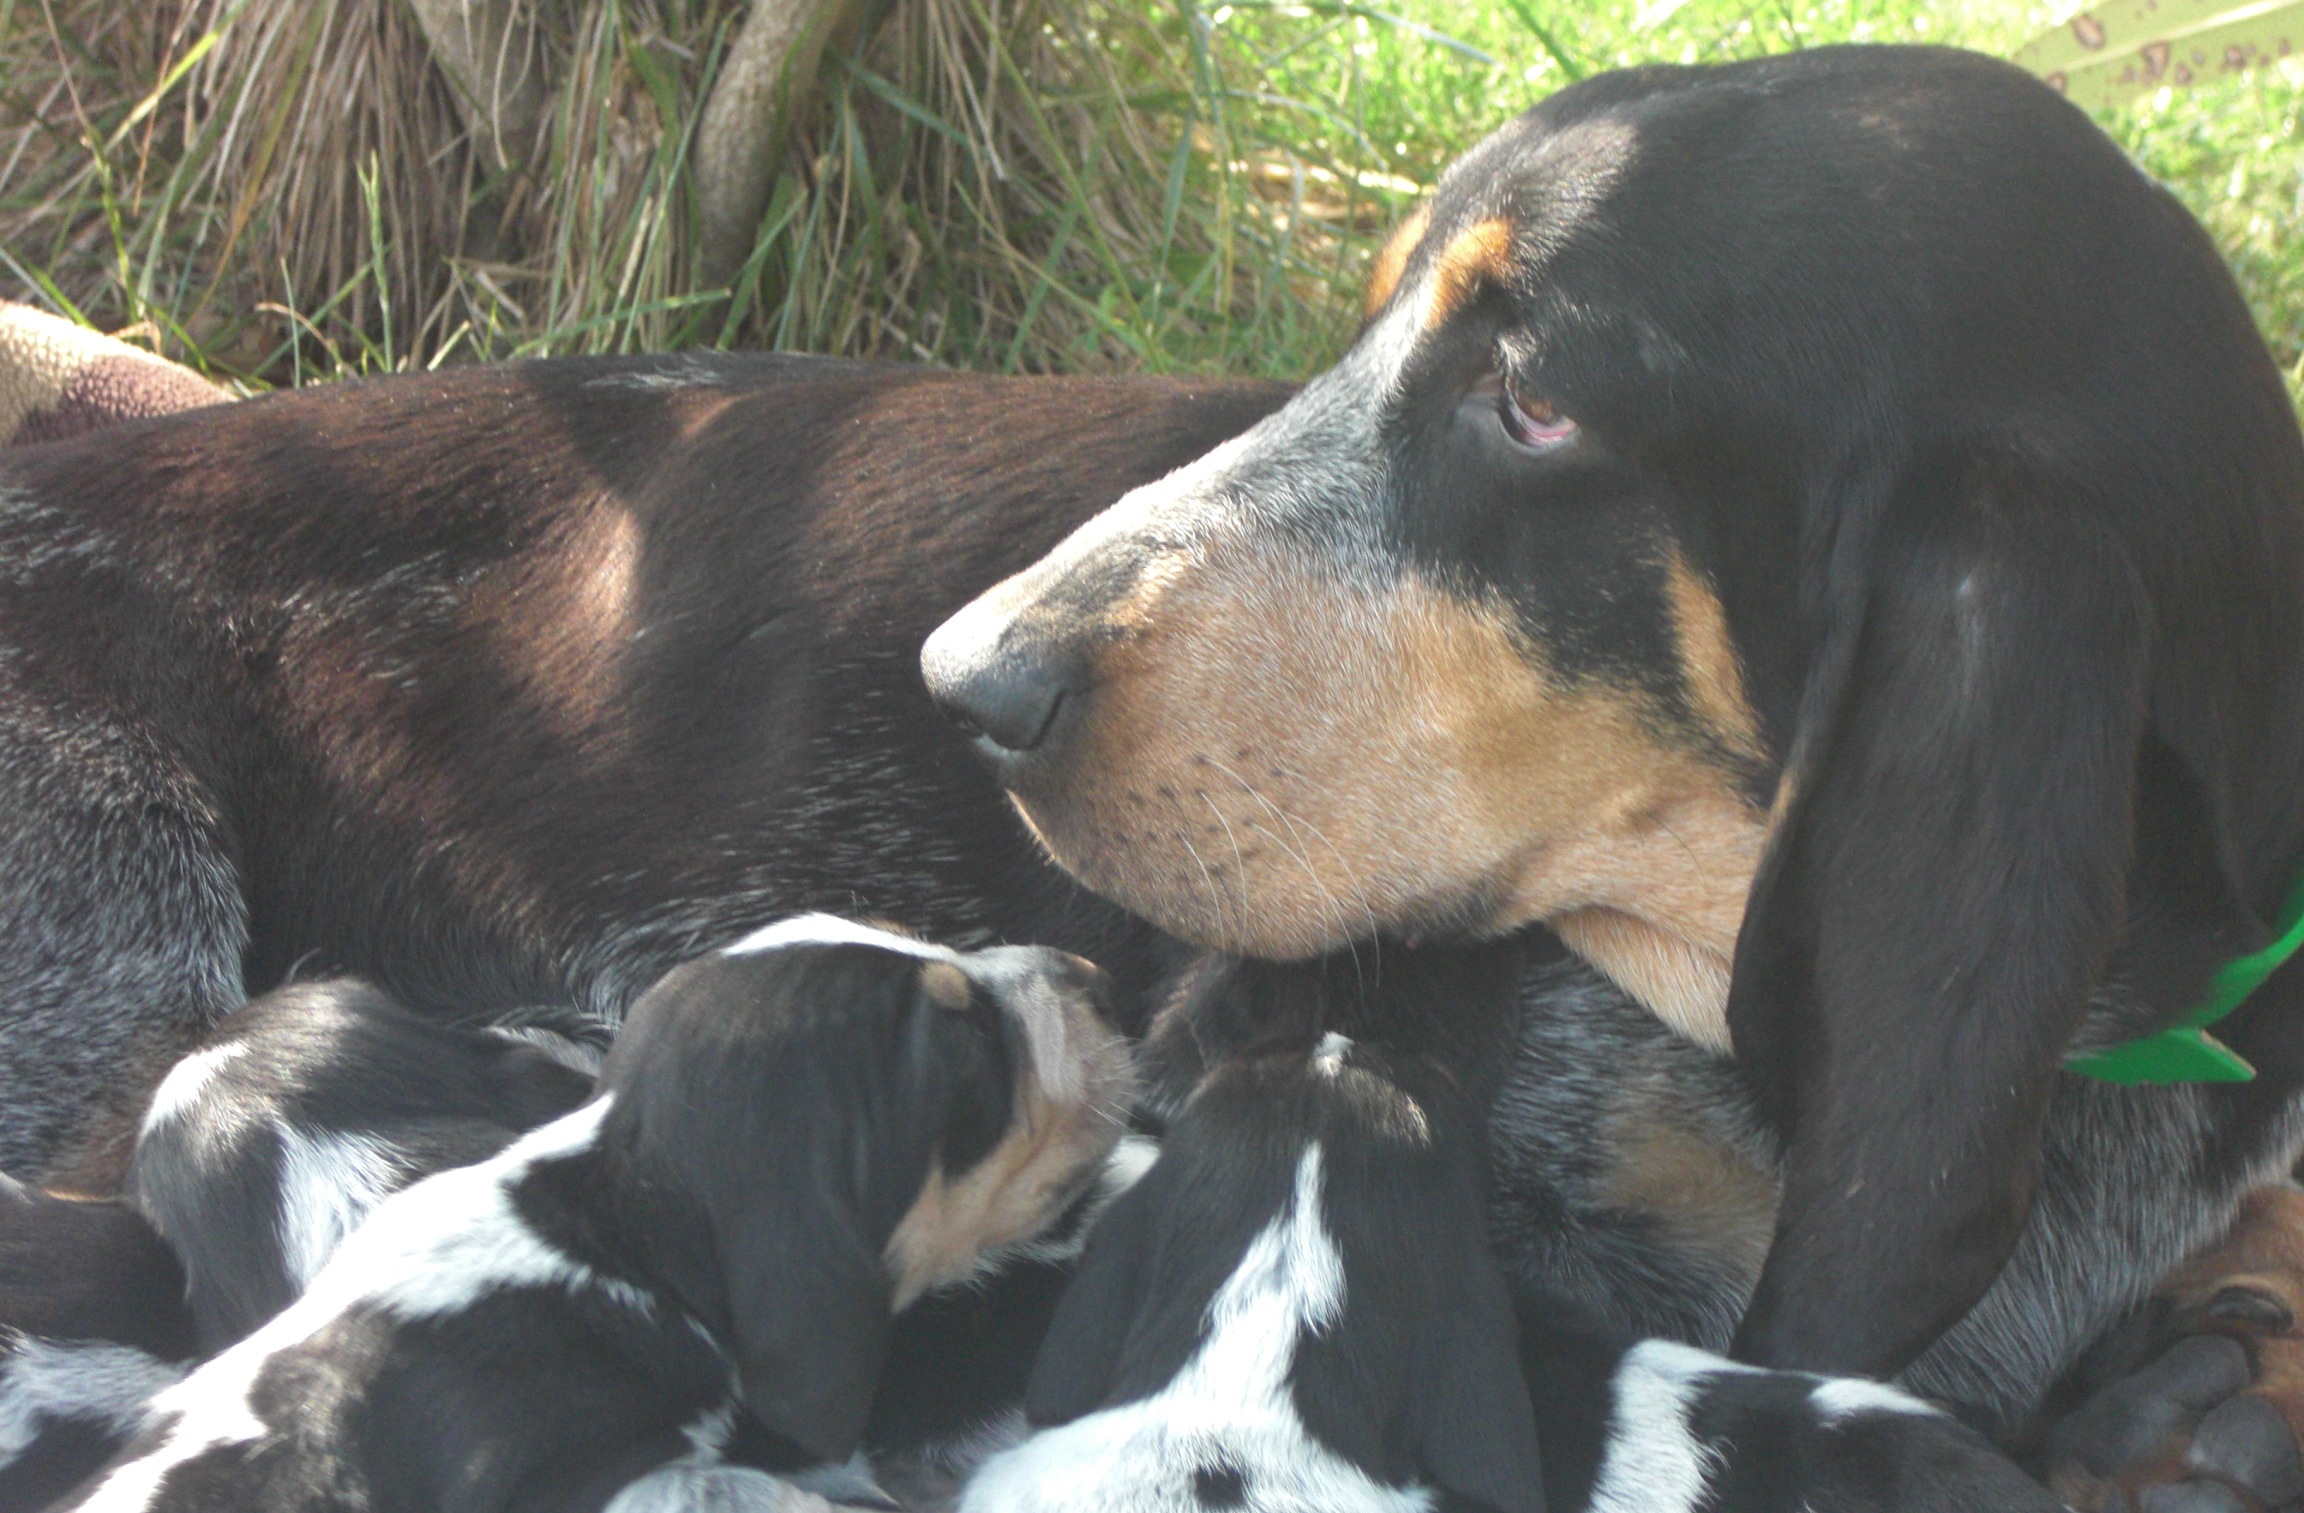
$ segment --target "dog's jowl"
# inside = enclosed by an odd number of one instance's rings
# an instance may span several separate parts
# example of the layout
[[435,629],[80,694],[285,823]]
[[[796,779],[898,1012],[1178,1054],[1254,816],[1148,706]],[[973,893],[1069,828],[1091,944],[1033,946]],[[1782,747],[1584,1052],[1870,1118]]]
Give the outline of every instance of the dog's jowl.
[[[2284,387],[2207,235],[2073,106],[2008,64],[1940,49],[1840,48],[1711,69],[1634,69],[1565,88],[1462,158],[1392,254],[1370,318],[1342,361],[1244,436],[1132,495],[937,630],[923,653],[930,688],[986,754],[1053,856],[1092,887],[1192,940],[1256,954],[1307,956],[1369,932],[1497,934],[1539,919],[1681,1033],[1739,1055],[1788,1154],[1773,1243],[1738,1336],[1743,1355],[1786,1366],[1893,1372],[1971,1307],[2003,1266],[2033,1204],[2050,1095],[2066,1055],[2155,1030],[2194,1008],[2216,966],[2266,943],[2304,864],[2304,449]],[[2256,1146],[2293,1145],[2300,976],[2263,988],[2230,1036],[2262,1076],[2218,1105]]]

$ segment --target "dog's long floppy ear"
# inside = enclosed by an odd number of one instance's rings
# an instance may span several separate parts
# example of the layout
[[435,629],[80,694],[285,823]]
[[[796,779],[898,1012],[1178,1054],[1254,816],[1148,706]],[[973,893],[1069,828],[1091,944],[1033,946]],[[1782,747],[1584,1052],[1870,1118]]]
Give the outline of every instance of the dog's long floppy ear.
[[1907,473],[1876,520],[1846,523],[1821,633],[1770,840],[1741,931],[1728,1010],[1735,1046],[1789,1143],[1785,1193],[1772,1249],[1734,1347],[1741,1357],[1772,1365],[1883,1376],[1902,1366],[1977,1299],[1999,1270],[2030,1210],[2046,1102],[2063,1053],[2120,933],[2131,856],[2137,756],[2146,718],[2151,619],[2142,580],[2092,502],[2063,497],[2025,466],[1967,457]]
[[[836,1174],[795,1147],[808,1144],[724,1096],[740,1055],[719,1066],[695,1067],[685,1087],[620,1094],[647,1105],[638,1125],[644,1131],[631,1178],[633,1222],[656,1279],[708,1324],[735,1369],[744,1403],[761,1425],[789,1444],[796,1457],[790,1468],[848,1458],[860,1443],[890,1333],[892,1295],[882,1264]],[[762,1180],[762,1151],[789,1162],[770,1183]]]
[[1161,1202],[1161,1173],[1156,1169],[1113,1202],[1092,1230],[1080,1270],[1064,1293],[1031,1373],[1025,1404],[1028,1421],[1037,1428],[1066,1424],[1105,1405],[1119,1359],[1144,1303],[1154,1220]]
[[838,1223],[830,1212],[763,1211],[756,1194],[750,1206],[715,1219],[719,1250],[728,1293],[732,1343],[744,1403],[756,1418],[822,1462],[845,1460],[860,1446],[892,1327],[890,1290],[878,1256],[854,1225]]
[[706,1322],[735,1366],[744,1403],[761,1424],[813,1461],[845,1461],[859,1446],[890,1335],[893,1292],[884,1254],[890,1231],[921,1190],[946,1105],[916,1065],[918,963],[889,953],[848,949],[704,959],[677,969],[635,1007],[603,1073],[613,1100],[604,1139],[625,1163],[609,1170],[607,1204],[621,1210],[656,1279]]

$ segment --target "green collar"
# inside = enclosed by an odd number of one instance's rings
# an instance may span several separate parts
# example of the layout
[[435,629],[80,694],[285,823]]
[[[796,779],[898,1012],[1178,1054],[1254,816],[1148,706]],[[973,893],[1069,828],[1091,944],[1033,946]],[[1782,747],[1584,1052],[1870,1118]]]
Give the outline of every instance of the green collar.
[[2255,1068],[2204,1028],[2229,1016],[2278,968],[2304,947],[2304,880],[2287,899],[2279,936],[2259,951],[2223,964],[2212,977],[2205,1002],[2170,1028],[2096,1052],[2068,1057],[2065,1070],[2123,1086],[2193,1082],[2242,1082],[2254,1079]]

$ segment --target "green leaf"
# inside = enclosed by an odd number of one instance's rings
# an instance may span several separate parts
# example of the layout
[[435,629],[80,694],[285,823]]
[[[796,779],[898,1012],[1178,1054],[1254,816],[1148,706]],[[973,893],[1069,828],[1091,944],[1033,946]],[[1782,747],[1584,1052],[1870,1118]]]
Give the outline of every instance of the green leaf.
[[2304,0],[2116,0],[2110,4],[2084,6],[2056,27],[2024,44],[2012,57],[2015,62],[2047,80],[2079,104],[2093,108],[2117,104],[2163,86],[2185,86],[2201,80],[2235,74],[2290,55],[2304,45]]

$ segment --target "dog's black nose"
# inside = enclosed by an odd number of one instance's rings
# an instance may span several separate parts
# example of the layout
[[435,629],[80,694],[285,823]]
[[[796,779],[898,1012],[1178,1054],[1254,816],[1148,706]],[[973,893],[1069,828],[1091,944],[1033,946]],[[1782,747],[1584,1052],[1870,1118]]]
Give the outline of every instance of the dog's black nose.
[[1013,637],[975,657],[923,659],[929,690],[938,707],[957,727],[1006,753],[1029,752],[1043,746],[1063,715],[1069,701],[1077,701],[1088,689],[1085,659],[1033,640],[1017,646]]

